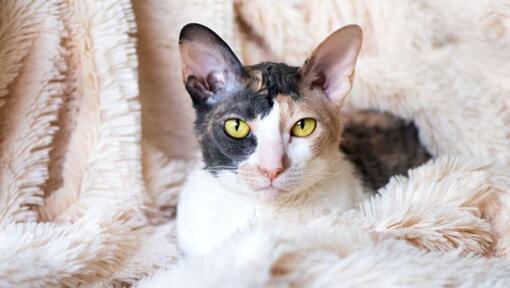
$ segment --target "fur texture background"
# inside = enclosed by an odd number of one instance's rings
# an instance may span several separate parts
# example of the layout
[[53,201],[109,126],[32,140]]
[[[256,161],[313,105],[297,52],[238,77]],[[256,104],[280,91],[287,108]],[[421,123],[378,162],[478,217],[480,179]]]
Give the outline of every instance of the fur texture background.
[[[270,1],[266,0],[119,1],[79,0],[24,1],[8,0],[0,2],[0,286],[21,287],[72,286],[104,287],[134,282],[155,272],[154,276],[141,280],[138,287],[165,287],[171,283],[178,287],[255,287],[399,286],[507,287],[510,280],[507,256],[510,251],[510,84],[510,1],[504,0],[401,1],[315,0]],[[230,243],[204,259],[181,258],[175,240],[173,218],[177,194],[196,151],[190,125],[193,117],[190,100],[181,83],[177,44],[178,30],[192,20],[210,26],[226,40],[247,65],[268,59],[300,65],[314,45],[336,28],[353,22],[362,26],[366,35],[353,90],[345,107],[383,110],[416,122],[422,141],[437,159],[409,172],[409,177],[396,177],[375,197],[356,210],[332,215],[302,228],[283,223],[262,223],[233,238]]]

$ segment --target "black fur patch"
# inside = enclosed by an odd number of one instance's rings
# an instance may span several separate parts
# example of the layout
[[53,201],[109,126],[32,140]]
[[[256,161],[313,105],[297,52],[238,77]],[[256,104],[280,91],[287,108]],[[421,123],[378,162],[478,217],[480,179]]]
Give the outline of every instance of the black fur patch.
[[290,66],[282,63],[265,62],[247,67],[249,70],[260,71],[262,78],[262,85],[266,91],[269,97],[274,97],[277,95],[288,95],[296,100],[300,98],[300,94],[298,92],[298,82],[299,80],[298,67]]
[[[366,186],[374,191],[386,185],[391,177],[397,175],[407,175],[407,171],[411,168],[419,166],[431,159],[431,155],[420,142],[417,127],[411,122],[407,122],[389,114],[372,111],[359,111],[350,113],[356,113],[360,119],[356,122],[345,123],[343,135],[343,139],[341,143],[341,149],[348,157],[357,168]],[[375,117],[379,120],[374,121],[369,119]]]

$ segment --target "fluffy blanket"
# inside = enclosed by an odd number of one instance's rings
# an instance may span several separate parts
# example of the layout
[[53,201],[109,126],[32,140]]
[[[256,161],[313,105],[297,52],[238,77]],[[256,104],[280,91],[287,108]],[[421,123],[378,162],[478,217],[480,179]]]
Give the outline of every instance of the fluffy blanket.
[[[342,0],[223,0],[151,0],[145,1],[57,0],[41,1],[5,0],[0,2],[0,287],[117,286],[125,283],[145,287],[277,287],[390,286],[507,287],[510,282],[510,177],[510,53],[510,2],[506,0],[396,1]],[[366,41],[358,64],[355,86],[344,109],[371,109],[389,112],[417,123],[421,140],[436,158],[410,172],[408,177],[395,176],[379,195],[352,211],[330,215],[302,227],[280,222],[253,224],[253,228],[233,237],[225,246],[204,258],[182,258],[175,241],[174,218],[176,198],[196,151],[191,129],[193,115],[190,102],[181,84],[177,45],[178,30],[189,21],[204,23],[218,32],[247,64],[269,59],[298,65],[312,48],[331,31],[350,22],[363,26]]]

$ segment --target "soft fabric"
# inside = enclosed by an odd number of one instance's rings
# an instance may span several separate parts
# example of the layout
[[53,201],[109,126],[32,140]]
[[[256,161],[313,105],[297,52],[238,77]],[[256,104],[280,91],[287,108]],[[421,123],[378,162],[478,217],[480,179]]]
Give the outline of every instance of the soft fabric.
[[[139,283],[139,287],[193,287],[382,286],[416,286],[507,287],[510,280],[506,257],[510,251],[510,105],[510,3],[506,0],[399,1],[339,0],[287,1],[249,0],[172,0],[124,1],[76,0],[26,1],[4,0],[0,5],[0,286],[17,287],[76,286],[80,284],[95,287],[135,282],[156,272]],[[385,111],[416,122],[421,140],[436,159],[410,172],[408,177],[396,177],[374,198],[354,211],[332,215],[304,227],[281,223],[262,223],[237,236],[206,258],[182,258],[175,240],[174,216],[176,199],[196,151],[191,130],[193,115],[190,101],[182,86],[177,50],[178,30],[189,21],[206,24],[223,37],[247,65],[265,59],[297,64],[330,32],[351,22],[361,25],[366,35],[353,88],[344,109],[373,109]]]

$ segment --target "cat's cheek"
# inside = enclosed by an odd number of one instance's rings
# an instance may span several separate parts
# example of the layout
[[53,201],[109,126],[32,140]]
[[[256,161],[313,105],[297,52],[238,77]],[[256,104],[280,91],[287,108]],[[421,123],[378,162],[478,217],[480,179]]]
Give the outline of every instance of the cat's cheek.
[[295,140],[291,142],[287,149],[287,156],[290,162],[290,163],[302,165],[309,161],[312,157],[312,151],[308,140],[302,139],[295,139]]
[[[287,153],[291,166],[289,167],[287,172],[282,175],[281,183],[282,187],[285,186],[294,193],[299,193],[307,189],[315,184],[316,175],[322,171],[321,165],[316,165],[321,161],[313,154],[313,150],[311,146],[314,138],[310,137],[309,138],[293,139],[288,148]],[[309,177],[309,174],[313,174],[313,177]]]

